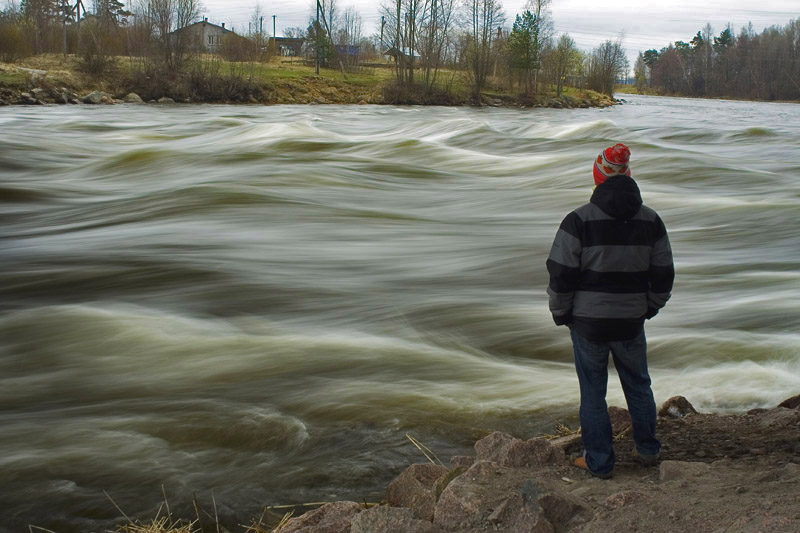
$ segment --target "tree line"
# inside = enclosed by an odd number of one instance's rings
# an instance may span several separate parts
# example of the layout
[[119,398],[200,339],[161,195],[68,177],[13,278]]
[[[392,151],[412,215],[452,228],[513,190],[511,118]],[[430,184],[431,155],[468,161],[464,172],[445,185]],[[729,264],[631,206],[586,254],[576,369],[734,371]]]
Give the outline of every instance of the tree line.
[[694,96],[731,97],[764,100],[800,100],[800,17],[783,27],[772,26],[757,34],[751,24],[745,27],[736,36],[729,25],[715,36],[709,23],[689,41],[677,41],[659,50],[651,49],[639,54],[634,67],[635,86],[642,92],[647,86],[663,93]]
[[[360,60],[381,60],[385,54],[393,57],[395,77],[393,88],[401,100],[404,94],[416,94],[428,102],[447,92],[464,78],[476,102],[487,89],[517,93],[522,101],[550,94],[561,95],[566,85],[612,94],[615,81],[626,73],[629,67],[620,41],[609,40],[589,53],[579,50],[569,34],[555,35],[548,0],[529,0],[520,13],[508,18],[500,0],[385,0],[379,7],[382,22],[379,33],[364,37],[361,17],[353,6],[340,10],[335,0],[315,0],[309,21],[308,26],[286,29],[286,36],[305,38],[309,55],[318,57],[328,66],[342,65],[341,50],[350,47],[360,50]],[[138,59],[146,79],[172,77],[188,68],[186,60],[202,49],[187,35],[174,31],[199,20],[202,12],[199,0],[95,0],[85,7],[82,0],[8,0],[0,15],[0,61],[14,61],[32,54],[66,53],[79,55],[86,70],[100,75],[121,55]],[[247,35],[231,36],[221,49],[224,58],[233,61],[248,61],[268,58],[275,51],[263,29],[263,14],[257,5]]]
[[565,85],[591,89],[611,95],[615,81],[627,71],[629,66],[620,41],[607,41],[590,53],[580,51],[567,33],[556,37],[549,8],[550,0],[528,0],[521,13],[516,14],[511,25],[500,0],[390,0],[381,5],[383,26],[381,49],[388,50],[397,62],[395,87],[401,94],[410,91],[430,97],[452,86],[455,72],[466,73],[472,97],[477,102],[486,88],[515,92],[523,102],[550,93],[560,97]]

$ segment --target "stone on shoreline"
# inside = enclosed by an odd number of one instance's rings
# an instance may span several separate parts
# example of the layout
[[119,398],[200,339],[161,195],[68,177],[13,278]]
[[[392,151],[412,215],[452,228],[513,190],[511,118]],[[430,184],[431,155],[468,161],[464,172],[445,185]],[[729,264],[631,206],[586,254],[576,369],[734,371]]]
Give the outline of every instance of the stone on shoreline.
[[104,93],[100,91],[93,91],[87,95],[83,98],[83,102],[87,104],[96,105],[102,103],[103,96],[109,96]]
[[777,407],[781,407],[791,409],[800,409],[800,394],[795,396],[787,399],[780,403]]
[[362,506],[358,503],[346,501],[342,501],[327,504],[317,509],[291,519],[280,529],[281,533],[350,533],[353,518],[362,510]]
[[492,530],[508,532],[533,533],[550,533],[563,530],[572,521],[585,521],[582,515],[591,512],[585,502],[576,497],[551,490],[544,485],[529,477],[529,473],[520,469],[503,467],[492,461],[479,461],[463,474],[454,479],[443,492],[435,508],[434,526],[446,531],[462,532]]
[[493,461],[502,466],[517,467],[522,467],[538,465],[545,465],[563,460],[564,456],[563,450],[545,439],[532,439],[525,441],[500,432],[494,432],[475,443],[476,461]]
[[162,97],[157,100],[158,105],[159,104],[175,104],[175,100],[171,98],[167,97]]
[[428,463],[412,465],[402,472],[389,486],[387,490],[387,500],[390,505],[409,508],[417,519],[433,520],[435,501],[435,485],[437,480],[449,472],[446,467]]
[[434,528],[431,521],[416,519],[410,509],[400,507],[376,506],[358,513],[352,520],[351,533],[373,533],[380,532],[403,533],[434,533]]
[[658,412],[658,416],[663,417],[668,417],[681,418],[693,414],[697,414],[697,412],[690,402],[684,396],[674,396],[665,401]]
[[131,92],[132,93],[128,93],[123,99],[123,102],[127,103],[142,104],[145,102],[142,99],[138,94]]

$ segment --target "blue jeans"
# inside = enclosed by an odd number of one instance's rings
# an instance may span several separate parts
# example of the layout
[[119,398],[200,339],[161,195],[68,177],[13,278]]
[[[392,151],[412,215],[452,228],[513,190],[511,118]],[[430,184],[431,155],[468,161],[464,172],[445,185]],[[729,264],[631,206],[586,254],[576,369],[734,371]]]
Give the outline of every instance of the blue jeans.
[[654,455],[659,453],[661,445],[655,436],[656,424],[656,408],[646,361],[646,338],[643,330],[636,338],[622,341],[594,342],[584,338],[571,329],[576,369],[579,380],[581,393],[580,414],[581,429],[587,465],[592,472],[603,474],[611,472],[615,463],[612,429],[606,402],[608,374],[608,356],[611,351],[632,420],[633,437],[637,451],[643,455]]

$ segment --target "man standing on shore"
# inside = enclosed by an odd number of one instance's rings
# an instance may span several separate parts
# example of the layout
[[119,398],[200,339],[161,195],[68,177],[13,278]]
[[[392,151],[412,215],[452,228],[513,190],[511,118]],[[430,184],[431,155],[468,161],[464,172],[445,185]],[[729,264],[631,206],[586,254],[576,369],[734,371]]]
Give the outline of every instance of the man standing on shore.
[[609,478],[615,463],[612,429],[606,402],[609,351],[613,357],[631,416],[635,446],[634,453],[643,464],[656,464],[661,445],[656,436],[656,409],[647,366],[644,321],[656,315],[670,297],[674,276],[672,253],[665,226],[655,211],[643,205],[638,185],[630,176],[630,149],[621,143],[600,152],[595,162],[593,172],[596,187],[589,202],[566,216],[557,232],[547,263],[550,280],[548,290],[550,309],[556,325],[565,325],[570,329],[581,396],[580,418],[584,452],[573,463],[598,477]]

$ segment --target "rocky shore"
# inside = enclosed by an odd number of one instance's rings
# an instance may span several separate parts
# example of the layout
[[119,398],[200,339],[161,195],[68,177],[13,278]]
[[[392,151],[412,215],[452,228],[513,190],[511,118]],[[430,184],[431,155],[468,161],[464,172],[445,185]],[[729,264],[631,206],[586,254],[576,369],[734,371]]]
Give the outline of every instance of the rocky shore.
[[[461,106],[476,104],[463,94],[440,95],[427,98],[420,94],[398,92],[385,83],[374,80],[368,84],[351,83],[322,76],[300,75],[290,78],[265,78],[232,92],[220,91],[199,95],[177,85],[173,86],[138,88],[137,82],[123,76],[112,79],[94,78],[75,70],[75,64],[62,65],[52,58],[42,64],[32,63],[45,68],[31,68],[0,63],[0,106],[15,105],[79,105],[216,103],[273,105],[278,104],[404,104]],[[484,94],[479,105],[493,107],[538,108],[545,107],[562,109],[571,108],[608,107],[621,102],[611,97],[591,91],[573,91],[558,97],[541,95],[537,98],[506,94]],[[51,64],[66,70],[45,70]]]
[[[17,89],[0,86],[0,106],[19,105],[45,105],[52,104],[75,105],[86,104],[91,105],[144,104],[208,103],[201,100],[194,100],[190,98],[177,100],[167,97],[145,101],[137,93],[131,92],[124,96],[96,90],[81,95],[66,87],[37,87],[27,90]],[[232,101],[224,103],[267,104],[381,104],[386,103],[379,97],[364,95],[355,99],[347,91],[339,95],[337,88],[333,87],[316,96],[313,92],[299,94],[283,93],[275,91],[262,100],[251,98],[245,101]],[[608,107],[621,102],[608,97],[575,98],[567,95],[557,98],[552,98],[540,103],[521,103],[509,99],[485,97],[480,106],[499,107],[539,108],[544,107],[560,109],[600,107]]]
[[549,440],[536,438],[525,441],[496,431],[476,443],[474,456],[453,457],[448,466],[430,463],[411,465],[389,485],[384,504],[370,507],[354,502],[333,502],[289,520],[276,529],[282,533],[426,533],[499,531],[513,533],[616,532],[800,532],[800,394],[771,409],[757,409],[742,415],[701,414],[683,397],[670,398],[659,410],[659,434],[663,444],[660,464],[649,468],[634,462],[628,411],[615,407],[609,408],[615,430],[617,463],[611,480],[600,480],[570,465],[567,455],[582,448],[579,434]]

